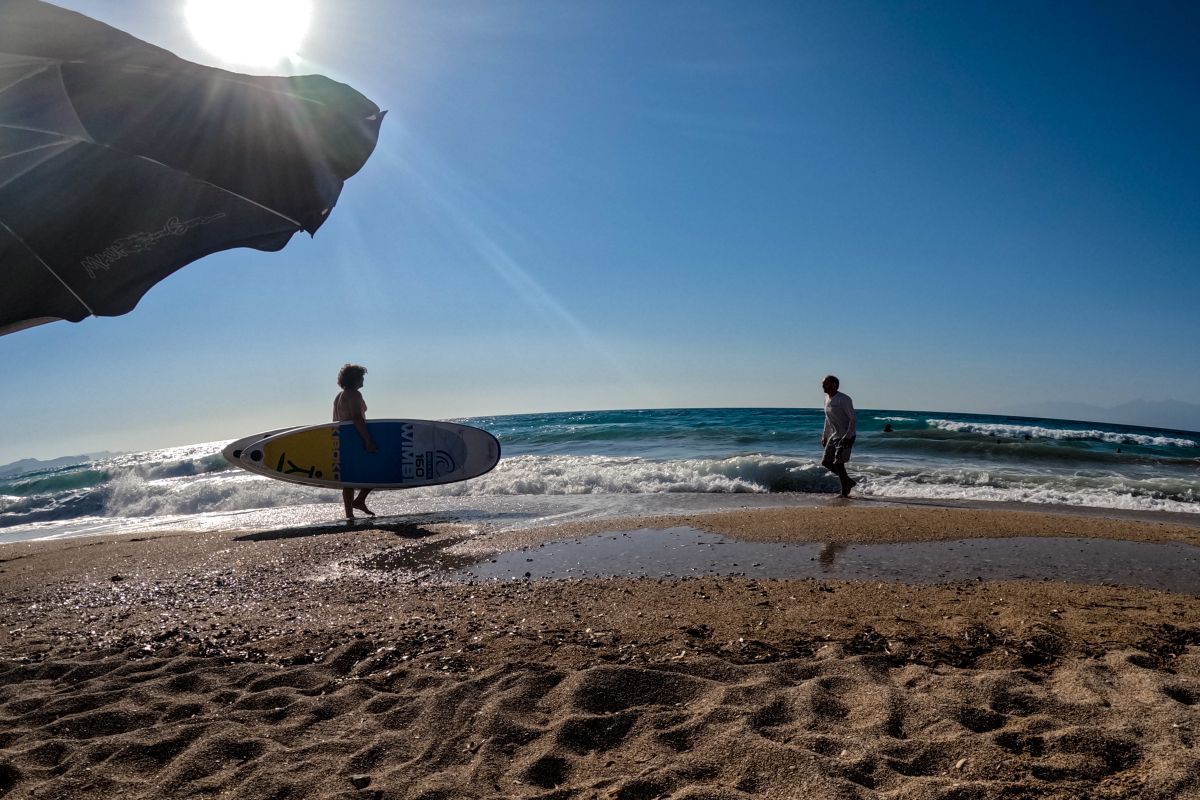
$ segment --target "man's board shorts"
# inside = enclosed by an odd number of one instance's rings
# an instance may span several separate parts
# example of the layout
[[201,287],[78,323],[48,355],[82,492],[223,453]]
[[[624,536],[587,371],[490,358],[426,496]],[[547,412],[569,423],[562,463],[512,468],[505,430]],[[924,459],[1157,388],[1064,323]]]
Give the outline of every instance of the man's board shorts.
[[848,462],[850,458],[852,449],[856,438],[854,435],[849,437],[839,438],[836,437],[829,440],[825,449],[823,463],[834,464],[844,464]]

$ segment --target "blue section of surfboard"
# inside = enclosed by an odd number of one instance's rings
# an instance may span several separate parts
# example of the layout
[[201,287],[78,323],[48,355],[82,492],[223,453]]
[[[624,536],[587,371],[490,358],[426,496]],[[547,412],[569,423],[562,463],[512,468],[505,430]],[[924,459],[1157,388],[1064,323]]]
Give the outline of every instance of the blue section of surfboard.
[[237,463],[249,471],[287,481],[331,488],[365,488],[392,489],[434,485],[467,480],[484,474],[495,467],[500,457],[500,443],[492,434],[481,429],[456,423],[423,420],[384,419],[367,421],[377,452],[369,452],[352,422],[330,423],[287,430],[251,443],[242,450]]

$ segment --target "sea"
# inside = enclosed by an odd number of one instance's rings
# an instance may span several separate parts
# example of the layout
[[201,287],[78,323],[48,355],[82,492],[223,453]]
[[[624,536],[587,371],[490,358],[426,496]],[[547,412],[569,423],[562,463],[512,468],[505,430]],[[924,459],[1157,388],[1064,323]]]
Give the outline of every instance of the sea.
[[[943,505],[1056,507],[1141,515],[1200,515],[1200,433],[1063,420],[937,412],[858,410],[858,436],[849,470],[859,484],[851,501],[836,499],[837,481],[819,465],[822,409],[720,408],[567,412],[454,419],[492,432],[502,444],[502,460],[492,472],[473,480],[441,486],[374,493],[369,503],[378,514],[422,521],[458,521],[498,530],[584,519],[687,513],[750,507],[882,502]],[[255,432],[233,429],[225,440],[79,460],[68,465],[0,467],[0,543],[87,535],[161,531],[262,530],[336,523],[342,518],[340,491],[284,483],[249,473],[226,462],[220,452],[227,442]]]

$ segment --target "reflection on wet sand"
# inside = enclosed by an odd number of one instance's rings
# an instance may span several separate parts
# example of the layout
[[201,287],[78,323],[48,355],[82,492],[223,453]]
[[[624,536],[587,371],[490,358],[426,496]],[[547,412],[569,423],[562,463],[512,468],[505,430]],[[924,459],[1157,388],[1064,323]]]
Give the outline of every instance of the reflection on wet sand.
[[824,544],[818,557],[824,572],[829,572],[832,568],[834,564],[836,556],[847,548],[849,544],[843,543],[835,543],[832,542]]

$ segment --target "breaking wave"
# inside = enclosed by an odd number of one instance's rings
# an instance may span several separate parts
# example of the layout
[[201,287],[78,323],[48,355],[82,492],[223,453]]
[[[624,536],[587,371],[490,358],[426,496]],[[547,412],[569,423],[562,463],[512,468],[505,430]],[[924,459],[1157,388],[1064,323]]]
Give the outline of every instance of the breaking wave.
[[1072,440],[1088,440],[1101,442],[1159,447],[1173,447],[1194,448],[1198,446],[1195,440],[1156,435],[1150,435],[1089,429],[1062,429],[1033,425],[1021,425],[972,422],[938,419],[928,419],[925,423],[934,428],[959,433],[971,433],[991,437],[1003,437],[1022,440],[1025,436],[1035,439]]

